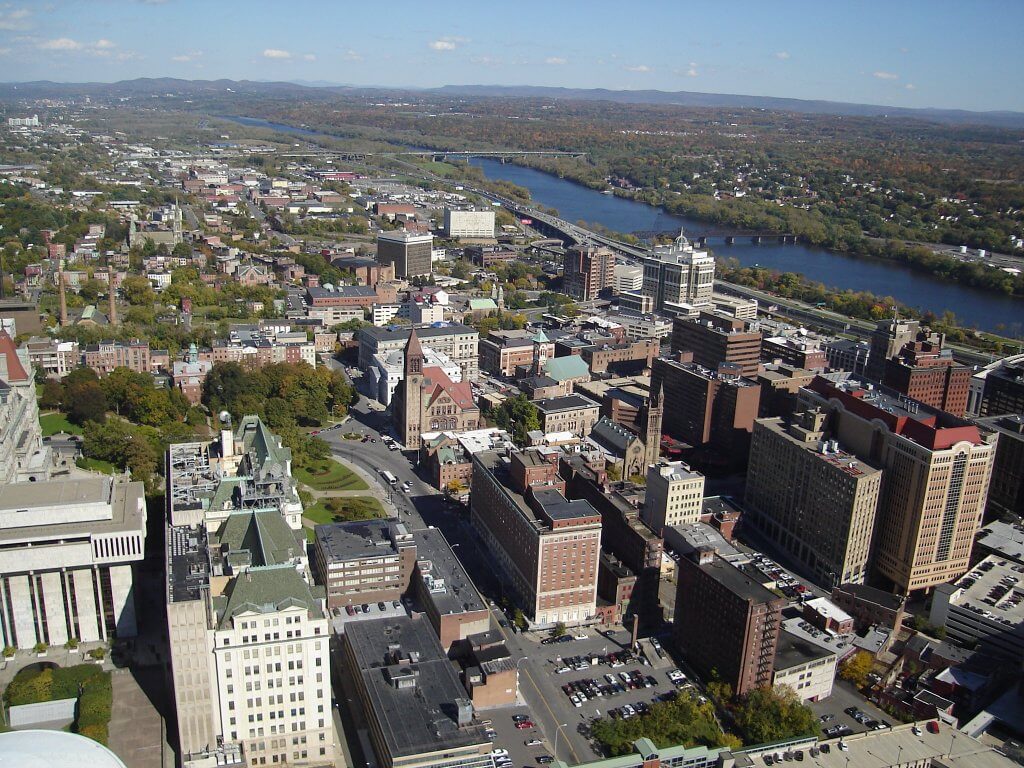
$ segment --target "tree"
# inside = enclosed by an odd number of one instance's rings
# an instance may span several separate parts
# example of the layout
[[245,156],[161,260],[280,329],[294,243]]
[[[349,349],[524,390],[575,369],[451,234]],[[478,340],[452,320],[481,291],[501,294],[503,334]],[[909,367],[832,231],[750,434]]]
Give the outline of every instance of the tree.
[[71,384],[64,389],[63,403],[68,415],[69,420],[79,425],[84,425],[88,422],[102,423],[106,419],[107,401],[103,389],[97,381],[86,381]]
[[44,409],[60,409],[63,398],[63,387],[59,381],[52,379],[47,379],[43,384],[39,406]]
[[872,669],[874,661],[873,655],[866,651],[860,651],[844,662],[840,670],[840,677],[853,683],[859,688],[863,687],[867,684],[868,676]]
[[764,686],[749,693],[733,707],[734,721],[745,743],[750,744],[764,744],[796,737],[813,735],[818,732],[816,719],[810,709],[803,705],[793,689],[786,686],[775,688]]
[[133,275],[125,278],[120,287],[122,295],[129,304],[135,306],[147,306],[152,304],[156,298],[151,283],[147,278]]
[[526,445],[528,441],[527,433],[540,428],[539,412],[534,404],[525,395],[521,393],[515,396],[507,398],[494,412],[494,420],[502,429],[511,431],[513,440],[518,446],[522,447]]
[[557,622],[551,633],[552,638],[559,638],[567,634],[567,630],[566,625],[562,622]]
[[513,614],[513,624],[521,631],[525,631],[529,625],[521,609],[516,608]]

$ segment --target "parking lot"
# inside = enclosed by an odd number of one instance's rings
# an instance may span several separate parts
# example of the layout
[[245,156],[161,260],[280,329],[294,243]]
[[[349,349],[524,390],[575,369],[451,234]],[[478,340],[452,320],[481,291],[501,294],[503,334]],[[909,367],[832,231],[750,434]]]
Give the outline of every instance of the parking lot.
[[[881,724],[885,722],[896,724],[896,721],[862,696],[847,683],[837,679],[834,685],[832,694],[829,698],[819,702],[808,702],[808,705],[817,717],[822,729],[826,729],[845,726],[852,733],[860,733],[869,730],[867,726],[852,717],[847,711],[853,707],[865,715],[869,721],[873,720]],[[828,717],[823,722],[821,717]],[[834,736],[841,735],[834,732]]]

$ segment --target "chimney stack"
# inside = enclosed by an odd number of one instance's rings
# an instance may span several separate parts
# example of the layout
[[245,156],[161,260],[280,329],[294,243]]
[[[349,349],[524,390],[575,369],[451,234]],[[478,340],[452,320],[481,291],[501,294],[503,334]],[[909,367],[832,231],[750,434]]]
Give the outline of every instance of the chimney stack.
[[67,326],[68,322],[65,282],[63,268],[63,263],[58,264],[58,276],[60,307],[60,323],[61,327]]
[[114,282],[115,274],[112,267],[108,267],[108,280],[109,302],[109,312],[108,321],[110,325],[117,325],[118,323],[116,304],[116,291]]

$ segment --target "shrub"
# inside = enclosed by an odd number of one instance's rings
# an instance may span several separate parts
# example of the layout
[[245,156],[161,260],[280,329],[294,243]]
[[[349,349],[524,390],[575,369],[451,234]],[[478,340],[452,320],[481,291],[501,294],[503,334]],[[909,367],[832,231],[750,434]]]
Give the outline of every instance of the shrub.
[[17,650],[14,646],[8,646],[3,647],[3,654],[5,658],[12,658],[16,654]]
[[69,649],[76,649],[79,645],[79,640],[73,637],[68,639],[68,640],[64,645],[65,648]]
[[91,659],[100,660],[105,658],[106,652],[105,648],[99,647],[89,651],[89,655]]
[[49,646],[44,642],[39,641],[33,647],[33,651],[38,654],[44,653],[48,650]]

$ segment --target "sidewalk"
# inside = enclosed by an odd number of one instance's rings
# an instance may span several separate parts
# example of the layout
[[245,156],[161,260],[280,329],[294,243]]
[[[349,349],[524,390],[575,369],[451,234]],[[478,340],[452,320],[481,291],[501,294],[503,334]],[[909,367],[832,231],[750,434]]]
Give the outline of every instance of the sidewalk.
[[154,768],[165,765],[174,765],[165,762],[165,757],[169,750],[165,744],[166,736],[161,717],[128,669],[117,669],[112,672],[113,703],[109,732],[109,748],[122,759],[127,768]]

